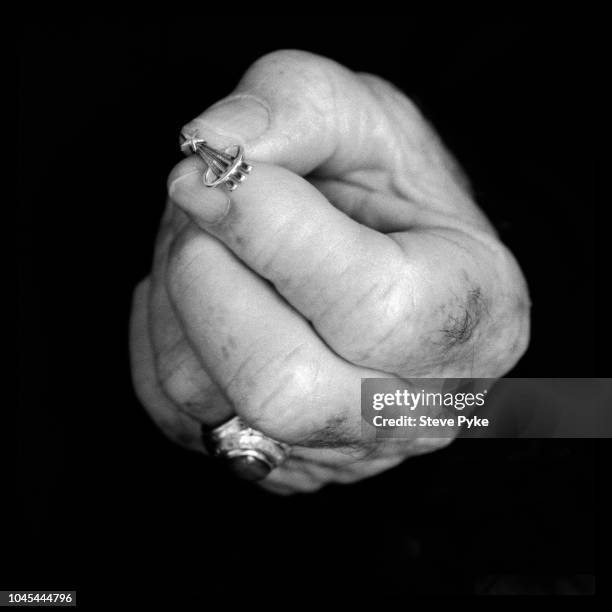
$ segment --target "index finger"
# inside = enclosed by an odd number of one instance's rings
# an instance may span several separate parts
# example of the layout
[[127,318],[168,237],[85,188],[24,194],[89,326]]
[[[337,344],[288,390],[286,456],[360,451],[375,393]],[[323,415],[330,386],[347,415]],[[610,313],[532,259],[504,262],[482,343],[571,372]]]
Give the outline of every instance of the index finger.
[[255,164],[250,175],[231,195],[223,188],[209,188],[204,185],[201,175],[206,165],[194,156],[181,162],[170,175],[169,196],[186,211],[201,227],[221,240],[248,266],[259,275],[272,282],[279,293],[304,316],[312,322],[319,333],[334,347],[356,344],[355,330],[381,325],[381,308],[389,321],[404,316],[412,300],[411,285],[407,277],[405,256],[399,244],[387,236],[358,223],[331,205],[322,194],[307,181],[283,168],[261,163]]

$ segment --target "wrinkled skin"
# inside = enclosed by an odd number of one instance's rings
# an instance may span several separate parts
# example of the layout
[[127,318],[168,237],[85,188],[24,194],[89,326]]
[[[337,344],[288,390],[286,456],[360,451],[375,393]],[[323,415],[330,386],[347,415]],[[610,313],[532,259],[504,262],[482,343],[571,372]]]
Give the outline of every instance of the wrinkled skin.
[[231,195],[223,188],[206,188],[202,182],[203,161],[189,155],[172,170],[168,182],[169,199],[157,240],[151,274],[135,289],[131,336],[133,379],[138,396],[156,423],[172,440],[201,451],[200,424],[217,425],[237,413],[253,427],[294,446],[290,459],[260,483],[275,492],[313,491],[330,482],[351,482],[379,473],[411,456],[444,447],[451,439],[419,438],[379,442],[361,431],[359,379],[369,377],[498,377],[509,371],[524,352],[529,338],[529,296],[521,271],[473,200],[466,177],[414,105],[392,85],[372,75],[354,73],[328,59],[297,51],[276,51],[251,65],[234,92],[183,128],[183,135],[201,137],[219,149],[240,142],[254,171]]

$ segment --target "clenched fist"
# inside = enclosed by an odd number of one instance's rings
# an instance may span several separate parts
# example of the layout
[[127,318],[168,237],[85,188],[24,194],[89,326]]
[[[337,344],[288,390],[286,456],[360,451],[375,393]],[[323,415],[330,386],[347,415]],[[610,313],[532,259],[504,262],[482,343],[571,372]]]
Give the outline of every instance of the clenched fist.
[[475,203],[460,168],[413,104],[389,83],[369,74],[356,74],[328,59],[297,51],[279,51],[261,58],[249,68],[234,92],[184,127],[184,136],[202,138],[218,149],[241,143],[254,170],[236,191],[205,187],[201,177],[206,165],[194,155],[175,166],[168,180],[168,202],[157,241],[151,275],[136,288],[133,307],[131,345],[134,384],[141,401],[164,432],[182,444],[201,450],[200,427],[219,425],[236,414],[253,427],[294,447],[289,459],[260,483],[277,492],[312,491],[329,482],[350,482],[378,473],[412,455],[437,449],[449,441],[424,438],[377,441],[361,434],[360,379],[379,377],[498,377],[511,369],[526,348],[529,334],[529,297],[521,271]]

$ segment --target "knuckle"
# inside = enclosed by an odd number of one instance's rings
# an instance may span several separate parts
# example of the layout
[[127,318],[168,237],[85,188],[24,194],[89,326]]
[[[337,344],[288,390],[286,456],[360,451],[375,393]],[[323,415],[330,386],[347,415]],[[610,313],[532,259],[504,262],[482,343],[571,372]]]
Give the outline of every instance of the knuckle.
[[511,369],[519,360],[527,350],[530,339],[530,303],[525,294],[517,296],[505,307],[500,308],[500,312],[490,322],[483,341],[483,367],[488,375],[495,376],[501,376]]
[[253,77],[258,79],[283,77],[291,79],[297,76],[319,79],[327,74],[330,69],[337,69],[340,65],[332,60],[316,54],[304,51],[292,49],[280,49],[263,55],[252,64],[245,75],[246,81]]
[[480,363],[479,370],[488,376],[499,376],[504,374],[515,365],[528,348],[530,337],[530,312],[531,304],[528,287],[517,262],[507,248],[494,238],[491,238],[493,256],[491,260],[496,272],[495,281],[488,289],[488,306],[486,310],[486,316],[482,317],[480,333],[475,335],[474,341],[480,355]]
[[277,102],[275,112],[291,117],[304,109],[308,109],[310,122],[320,122],[324,126],[333,118],[335,110],[335,102],[340,90],[340,84],[354,80],[353,73],[333,60],[308,52],[296,50],[278,50],[263,56],[254,62],[247,71],[239,84],[238,89],[262,94],[262,98]]

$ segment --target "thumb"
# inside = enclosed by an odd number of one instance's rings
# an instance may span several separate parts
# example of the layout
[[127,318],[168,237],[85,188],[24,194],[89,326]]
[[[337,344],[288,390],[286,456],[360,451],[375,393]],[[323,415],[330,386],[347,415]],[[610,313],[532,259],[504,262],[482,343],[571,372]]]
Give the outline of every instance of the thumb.
[[[317,169],[321,176],[334,176],[346,171],[368,168],[391,169],[397,160],[397,117],[393,126],[380,100],[363,78],[331,60],[301,51],[285,50],[272,53],[257,60],[247,71],[232,94],[214,105],[184,127],[182,134],[185,138],[199,137],[220,148],[239,143],[245,147],[247,159],[279,165],[303,175]],[[405,104],[413,108],[405,97]]]

